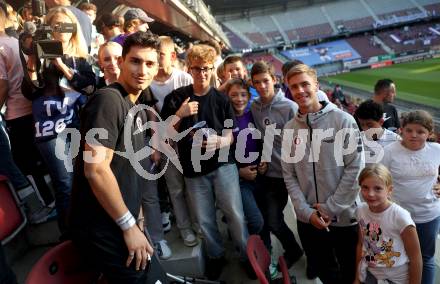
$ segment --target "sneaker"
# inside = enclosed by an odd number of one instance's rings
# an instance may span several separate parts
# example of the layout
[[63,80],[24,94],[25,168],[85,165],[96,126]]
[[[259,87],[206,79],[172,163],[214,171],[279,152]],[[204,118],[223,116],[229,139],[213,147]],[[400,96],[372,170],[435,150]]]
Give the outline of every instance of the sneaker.
[[171,249],[169,247],[166,240],[162,240],[154,244],[155,249],[158,255],[161,260],[165,260],[169,259],[172,255]]
[[162,219],[162,224],[164,233],[168,233],[171,229],[171,224],[170,217],[171,213],[169,212],[163,212],[161,213]]
[[226,263],[226,261],[224,257],[216,258],[209,258],[208,256],[206,263],[206,269],[205,274],[209,281],[210,280],[216,280],[219,278]]
[[198,241],[192,229],[188,228],[189,229],[182,229],[180,230],[180,234],[183,240],[185,246],[192,247],[198,244]]
[[33,213],[29,216],[29,222],[32,224],[40,224],[56,218],[57,216],[57,214],[56,209],[47,207],[42,207],[41,209]]
[[269,266],[269,271],[271,280],[273,280],[277,278],[278,274],[278,262],[276,256],[271,251],[271,262]]

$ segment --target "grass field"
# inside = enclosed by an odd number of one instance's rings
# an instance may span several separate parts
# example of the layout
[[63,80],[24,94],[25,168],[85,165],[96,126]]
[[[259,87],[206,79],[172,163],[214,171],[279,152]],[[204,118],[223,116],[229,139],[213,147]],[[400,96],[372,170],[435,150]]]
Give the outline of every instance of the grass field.
[[414,102],[440,108],[440,58],[428,60],[394,65],[388,67],[376,69],[369,69],[361,70],[329,77],[323,79],[336,83],[372,92],[376,81],[383,78],[390,78],[396,83],[397,91],[397,98],[404,100]]

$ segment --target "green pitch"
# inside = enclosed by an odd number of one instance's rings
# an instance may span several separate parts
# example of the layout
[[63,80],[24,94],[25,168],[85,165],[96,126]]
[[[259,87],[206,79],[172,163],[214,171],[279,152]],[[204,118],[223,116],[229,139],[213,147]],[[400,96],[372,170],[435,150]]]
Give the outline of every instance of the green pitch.
[[374,85],[377,80],[384,78],[390,78],[396,83],[397,91],[397,97],[403,100],[424,104],[440,108],[440,58],[428,60],[394,65],[388,67],[376,69],[366,69],[338,75],[324,78],[323,79],[333,83],[337,83],[371,92],[373,92]]

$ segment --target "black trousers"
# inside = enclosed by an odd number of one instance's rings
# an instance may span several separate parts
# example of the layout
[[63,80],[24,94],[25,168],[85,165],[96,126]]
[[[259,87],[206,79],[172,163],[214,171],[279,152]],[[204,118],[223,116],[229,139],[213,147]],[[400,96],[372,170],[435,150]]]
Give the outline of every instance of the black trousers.
[[288,200],[288,195],[283,178],[275,178],[262,176],[257,178],[257,186],[260,187],[258,191],[259,195],[256,199],[264,219],[264,224],[263,229],[260,234],[267,248],[271,250],[270,239],[270,232],[272,232],[278,239],[281,243],[285,251],[284,255],[288,258],[293,259],[302,254],[302,250],[295,238],[293,233],[285,222],[283,212]]
[[22,172],[26,175],[32,175],[37,186],[40,194],[46,205],[50,204],[54,199],[54,198],[44,179],[44,176],[47,171],[44,164],[38,149],[36,147],[34,135],[34,123],[32,115],[28,115],[15,119],[6,121],[11,145],[11,149],[14,161]]
[[356,269],[356,249],[358,237],[358,224],[346,227],[341,227],[329,226],[330,232],[324,230],[320,230],[308,223],[297,221],[298,232],[307,258],[308,265],[313,266],[313,270],[317,271],[318,276],[324,284],[350,284],[354,281]]
[[14,273],[10,268],[6,262],[6,260],[1,242],[0,243],[0,284],[16,284],[17,282],[16,277]]
[[87,232],[80,232],[76,231],[72,232],[72,238],[75,245],[78,249],[87,267],[103,274],[106,281],[110,284],[154,284],[158,279],[163,283],[167,283],[165,271],[162,268],[156,254],[152,256],[152,260],[148,265],[146,270],[140,270],[136,271],[135,266],[135,258],[129,267],[126,267],[126,261],[128,257],[128,250],[123,238],[122,232],[119,228],[115,227],[116,229],[111,228],[105,229],[92,230]]

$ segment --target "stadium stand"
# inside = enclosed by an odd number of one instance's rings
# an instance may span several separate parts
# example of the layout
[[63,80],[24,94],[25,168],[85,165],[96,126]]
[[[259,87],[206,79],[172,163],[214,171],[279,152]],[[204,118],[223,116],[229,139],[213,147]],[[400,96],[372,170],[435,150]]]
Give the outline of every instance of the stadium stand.
[[435,26],[431,24],[422,24],[413,26],[394,29],[390,31],[384,32],[379,33],[378,35],[383,42],[388,46],[393,49],[395,53],[399,53],[406,52],[413,50],[422,49],[432,44],[440,44],[440,36],[431,30],[435,28]]
[[248,65],[258,61],[264,61],[272,65],[275,69],[275,73],[278,75],[282,74],[281,68],[283,64],[281,60],[274,56],[270,54],[248,54],[243,57],[245,64]]
[[376,43],[375,42],[372,36],[356,36],[354,37],[348,38],[347,41],[361,56],[363,61],[367,61],[369,59],[368,58],[386,53],[386,51],[381,48],[381,46]]
[[415,4],[409,0],[389,0],[385,1],[381,0],[363,0],[371,9],[377,16],[384,14],[395,13],[397,8],[399,10],[404,10],[411,9],[415,8]]
[[222,28],[225,33],[229,39],[232,46],[233,46],[237,49],[245,49],[249,48],[249,44],[245,42],[242,38],[237,35],[226,26],[227,25],[222,25]]
[[300,35],[299,36],[299,40],[309,40],[314,39],[331,36],[333,32],[331,25],[328,23],[324,23],[322,24],[304,27],[299,28],[295,30],[296,34]]
[[[247,14],[243,17],[237,17],[225,20],[223,25],[236,34],[227,34],[231,42],[237,42],[239,37],[242,42],[248,42],[251,47],[268,47],[290,42],[305,41],[330,37],[339,33],[367,31],[377,27],[406,22],[424,18],[431,14],[440,16],[440,2],[433,0],[391,0],[387,1],[377,0],[348,0],[316,4],[308,7],[303,7],[270,13],[270,16],[263,10]],[[236,46],[232,44],[233,48],[243,48],[243,44]]]

